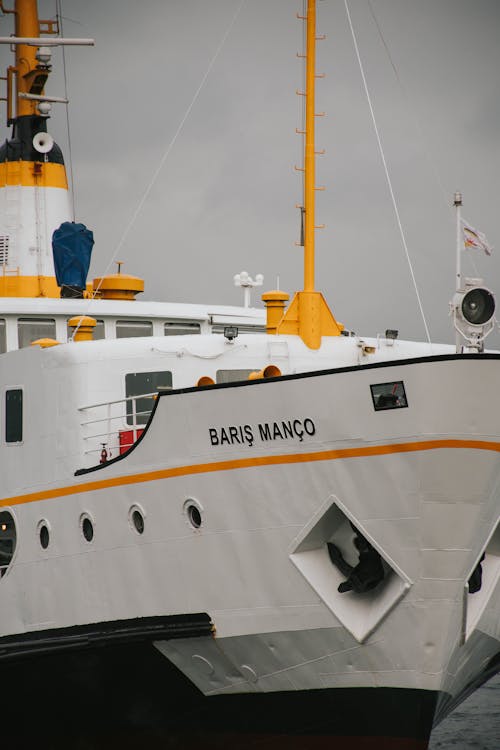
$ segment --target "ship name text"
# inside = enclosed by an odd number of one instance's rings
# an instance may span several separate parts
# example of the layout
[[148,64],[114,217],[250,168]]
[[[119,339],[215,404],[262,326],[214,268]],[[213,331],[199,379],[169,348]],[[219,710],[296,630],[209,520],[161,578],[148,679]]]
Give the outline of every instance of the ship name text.
[[210,441],[212,446],[234,445],[247,445],[251,447],[256,441],[265,442],[280,440],[297,440],[301,443],[306,436],[314,436],[316,432],[316,425],[311,418],[296,419],[259,423],[255,425],[248,424],[209,428]]

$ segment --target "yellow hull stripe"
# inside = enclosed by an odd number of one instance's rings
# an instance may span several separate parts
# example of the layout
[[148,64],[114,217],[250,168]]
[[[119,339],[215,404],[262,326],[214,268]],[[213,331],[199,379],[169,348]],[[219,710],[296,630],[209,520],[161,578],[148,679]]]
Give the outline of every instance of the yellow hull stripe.
[[65,165],[47,162],[14,161],[0,163],[0,187],[10,186],[43,187],[52,187],[68,189]]
[[471,449],[500,452],[500,443],[491,441],[447,439],[425,441],[329,450],[317,452],[263,456],[175,467],[123,476],[85,482],[65,487],[55,488],[16,496],[0,501],[0,507],[17,505],[111,488],[177,477],[247,468],[276,465],[305,463],[362,457],[376,456],[441,449]]

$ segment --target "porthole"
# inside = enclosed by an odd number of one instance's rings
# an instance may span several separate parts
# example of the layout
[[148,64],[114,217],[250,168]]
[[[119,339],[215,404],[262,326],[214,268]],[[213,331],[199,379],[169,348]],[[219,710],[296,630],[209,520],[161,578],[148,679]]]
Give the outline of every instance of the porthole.
[[195,529],[199,529],[202,525],[203,520],[202,513],[202,507],[196,500],[190,499],[185,502],[184,506],[184,510],[191,525]]
[[3,510],[0,514],[0,578],[5,575],[13,557],[15,551],[17,535],[14,519],[11,513]]
[[80,520],[80,524],[83,536],[86,541],[90,543],[93,539],[94,534],[94,530],[93,523],[91,519],[88,515],[82,515]]
[[129,512],[129,521],[132,528],[134,530],[139,534],[143,534],[144,532],[145,524],[144,511],[137,506],[133,506]]
[[43,550],[48,548],[50,541],[50,534],[48,525],[45,521],[41,521],[38,526],[38,532],[40,544]]

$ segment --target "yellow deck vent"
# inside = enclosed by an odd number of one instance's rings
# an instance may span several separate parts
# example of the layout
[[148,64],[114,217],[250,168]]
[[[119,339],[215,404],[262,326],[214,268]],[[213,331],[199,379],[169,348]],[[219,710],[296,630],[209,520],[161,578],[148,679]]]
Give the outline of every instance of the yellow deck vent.
[[248,377],[249,380],[265,379],[273,377],[280,377],[282,373],[280,369],[276,366],[271,364],[259,371],[255,371],[250,373]]
[[108,275],[103,277],[98,277],[93,280],[93,288],[96,295],[103,299],[126,300],[134,300],[136,295],[144,291],[144,279],[127,274],[122,274],[121,269],[122,261],[117,261],[118,269],[117,273]]
[[285,312],[285,303],[289,300],[289,296],[287,293],[280,290],[272,290],[262,295],[262,299],[266,307],[266,312],[267,316],[266,323],[266,333],[275,335],[279,324]]
[[96,320],[89,316],[75,316],[68,321],[68,325],[72,330],[73,339],[76,342],[93,340],[93,330],[96,325]]
[[59,345],[61,343],[56,340],[51,338],[41,338],[31,342],[30,346],[39,346],[42,348],[47,348]]

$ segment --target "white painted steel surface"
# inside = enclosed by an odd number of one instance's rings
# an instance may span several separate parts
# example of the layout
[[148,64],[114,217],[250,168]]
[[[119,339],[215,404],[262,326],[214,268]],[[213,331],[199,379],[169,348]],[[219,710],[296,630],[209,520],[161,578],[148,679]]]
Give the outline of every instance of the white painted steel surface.
[[[375,352],[367,357],[356,338],[326,339],[318,353],[311,353],[296,338],[249,335],[230,345],[223,337],[198,336],[79,343],[42,350],[35,348],[2,355],[1,403],[7,387],[24,388],[24,442],[18,445],[1,444],[3,503],[15,516],[19,541],[12,565],[0,582],[0,631],[2,635],[138,617],[207,612],[216,626],[216,639],[198,644],[190,640],[156,644],[204,693],[357,686],[416,687],[460,694],[500,649],[500,609],[499,452],[480,445],[499,442],[500,406],[497,395],[500,360],[494,358],[424,359],[369,368],[362,365],[429,354],[428,345],[374,342]],[[218,369],[257,369],[272,362],[285,374],[342,366],[352,370],[163,395],[143,440],[121,460],[89,474],[73,475],[87,464],[79,407],[123,398],[126,373],[171,369],[175,388],[192,387],[200,375],[215,375]],[[381,589],[361,598],[335,591],[341,577],[326,555],[326,542],[332,539],[352,555],[348,521],[352,521],[382,554],[389,574]],[[369,385],[403,380],[409,407],[375,412]],[[468,579],[485,548],[484,585],[478,594],[464,593]],[[130,507],[142,508],[146,528],[141,536],[129,524]],[[196,530],[189,521],[185,503],[191,499],[200,507],[202,525]],[[295,422],[292,436],[270,438],[273,423]],[[42,551],[36,530],[42,518],[50,529],[50,548]],[[94,522],[94,540],[86,542],[79,521],[85,512]],[[434,348],[433,354],[448,353],[451,347]],[[222,427],[233,442],[222,442]]]

